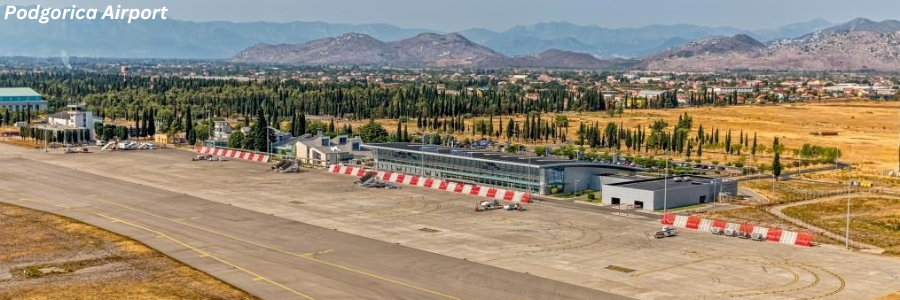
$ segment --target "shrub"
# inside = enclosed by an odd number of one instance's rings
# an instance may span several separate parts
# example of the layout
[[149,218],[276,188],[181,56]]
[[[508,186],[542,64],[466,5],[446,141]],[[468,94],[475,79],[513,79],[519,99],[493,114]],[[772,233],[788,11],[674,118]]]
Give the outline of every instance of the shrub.
[[587,199],[590,201],[594,201],[596,197],[595,194],[591,193],[590,192],[587,196]]

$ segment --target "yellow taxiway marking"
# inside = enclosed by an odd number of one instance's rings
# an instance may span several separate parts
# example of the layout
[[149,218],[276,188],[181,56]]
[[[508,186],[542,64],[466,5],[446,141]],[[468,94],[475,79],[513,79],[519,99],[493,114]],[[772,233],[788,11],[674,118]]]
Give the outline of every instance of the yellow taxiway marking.
[[116,218],[98,213],[94,213],[97,215],[115,222],[121,223],[153,233],[159,236],[163,236],[168,239],[200,254],[200,257],[208,257],[246,273],[252,276],[254,281],[263,280],[273,285],[295,294],[303,298],[311,300],[316,300],[308,295],[302,293],[284,285],[276,282],[263,276],[253,272],[220,258],[206,252],[163,233],[146,227]]
[[436,291],[406,283],[400,281],[374,274],[361,270],[317,259],[309,255],[292,252],[282,249],[262,244],[224,233],[191,224],[177,219],[165,217],[157,214],[128,206],[102,200],[97,200],[105,203],[158,218],[174,222],[200,230],[231,239],[260,247],[292,256],[301,258],[343,270],[376,279],[395,284],[412,289],[449,299],[460,300],[462,299]]
[[326,249],[326,250],[315,252],[311,252],[302,254],[302,256],[304,256],[306,257],[318,254],[324,254],[329,253],[334,251],[331,249]]

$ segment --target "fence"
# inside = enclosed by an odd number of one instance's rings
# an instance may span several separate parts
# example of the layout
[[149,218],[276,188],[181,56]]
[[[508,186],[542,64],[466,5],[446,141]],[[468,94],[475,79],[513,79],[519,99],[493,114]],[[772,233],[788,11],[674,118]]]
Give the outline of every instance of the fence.
[[263,163],[267,163],[270,158],[269,154],[243,150],[227,148],[215,147],[210,147],[202,146],[197,148],[195,152],[201,154],[206,154],[250,161]]
[[753,225],[745,223],[732,223],[716,220],[677,215],[666,213],[661,218],[661,223],[665,225],[671,225],[677,228],[701,230],[724,232],[729,231],[734,233],[735,235],[749,237],[756,236],[770,242],[775,242],[783,244],[811,247],[814,239],[812,234],[801,232],[786,231],[779,229]]
[[[485,187],[477,185],[462,183],[439,179],[422,177],[415,175],[378,171],[377,178],[384,181],[407,185],[440,190],[499,200],[526,203],[532,202],[532,196],[530,192],[515,191],[492,187]],[[327,169],[333,173],[361,177],[371,170],[361,167],[357,167],[341,165],[331,165]]]

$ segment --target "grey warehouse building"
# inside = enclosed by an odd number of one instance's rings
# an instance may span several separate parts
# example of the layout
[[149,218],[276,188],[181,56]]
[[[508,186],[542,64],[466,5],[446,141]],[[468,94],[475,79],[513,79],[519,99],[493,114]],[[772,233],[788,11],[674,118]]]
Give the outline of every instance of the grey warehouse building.
[[561,193],[587,189],[600,190],[602,186],[601,177],[613,175],[634,175],[639,169],[626,166],[504,153],[486,150],[447,147],[414,143],[381,143],[363,145],[364,148],[372,150],[375,161],[375,167],[380,170],[452,180],[460,182],[499,187],[545,195],[551,194],[554,189]]
[[632,205],[636,208],[650,211],[657,210],[662,210],[665,202],[668,209],[685,206],[712,202],[716,201],[718,195],[724,194],[733,195],[737,194],[738,185],[736,181],[699,176],[678,176],[667,178],[668,182],[663,178],[654,178],[620,182],[603,185],[602,194],[602,203],[609,205]]

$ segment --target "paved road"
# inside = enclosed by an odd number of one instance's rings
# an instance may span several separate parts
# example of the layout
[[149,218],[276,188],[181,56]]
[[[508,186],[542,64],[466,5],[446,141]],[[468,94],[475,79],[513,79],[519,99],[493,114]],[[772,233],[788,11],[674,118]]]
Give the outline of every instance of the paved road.
[[270,299],[630,299],[625,297],[520,273],[361,237],[207,200],[21,158],[0,158],[0,201],[60,214],[134,238],[164,253],[258,296]]

